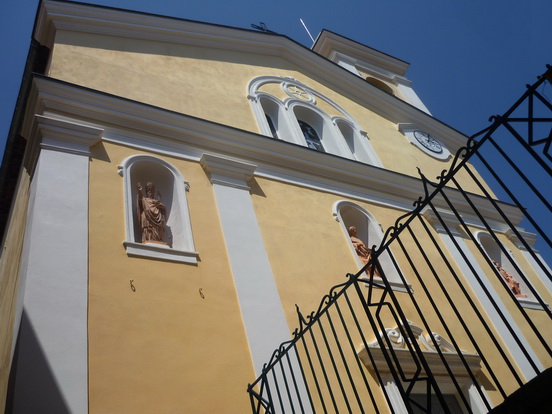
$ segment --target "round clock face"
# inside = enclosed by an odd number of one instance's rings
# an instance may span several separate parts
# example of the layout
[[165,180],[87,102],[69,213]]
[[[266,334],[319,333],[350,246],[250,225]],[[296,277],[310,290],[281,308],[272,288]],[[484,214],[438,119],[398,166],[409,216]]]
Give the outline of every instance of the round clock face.
[[419,130],[414,130],[414,136],[419,143],[426,148],[431,151],[435,153],[443,153],[443,148],[439,141],[438,141],[429,134]]

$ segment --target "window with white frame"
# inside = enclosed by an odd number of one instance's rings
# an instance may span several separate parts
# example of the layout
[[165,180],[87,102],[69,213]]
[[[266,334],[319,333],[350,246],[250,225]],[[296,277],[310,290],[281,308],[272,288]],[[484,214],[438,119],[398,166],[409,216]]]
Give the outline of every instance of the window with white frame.
[[[347,238],[352,252],[356,257],[359,267],[363,267],[364,264],[358,256],[352,241],[350,234],[351,227],[355,227],[356,238],[360,239],[369,250],[374,246],[379,246],[383,238],[383,232],[381,226],[371,214],[361,206],[352,202],[343,200],[334,203],[333,210],[333,217],[341,224],[342,230]],[[395,264],[390,251],[386,249],[378,258],[379,262],[390,285],[394,290],[406,292],[411,287],[405,286],[400,277],[399,270]],[[375,281],[382,280],[376,274]]]
[[[248,96],[251,102],[261,133],[268,136],[310,148],[321,152],[325,152],[381,167],[381,163],[373,149],[366,134],[355,120],[341,107],[330,99],[302,83],[292,78],[272,76],[261,76],[250,82]],[[333,112],[338,114],[331,117],[322,107],[331,108]]]
[[[119,172],[124,180],[125,214],[126,218],[126,238],[124,245],[129,256],[139,256],[186,263],[197,263],[198,255],[195,251],[186,194],[187,185],[179,171],[170,164],[159,158],[147,155],[137,155],[126,158],[119,167]],[[154,237],[144,235],[144,222],[155,220],[160,229]],[[156,209],[152,214],[145,210],[150,209]],[[156,231],[152,229],[149,233]]]

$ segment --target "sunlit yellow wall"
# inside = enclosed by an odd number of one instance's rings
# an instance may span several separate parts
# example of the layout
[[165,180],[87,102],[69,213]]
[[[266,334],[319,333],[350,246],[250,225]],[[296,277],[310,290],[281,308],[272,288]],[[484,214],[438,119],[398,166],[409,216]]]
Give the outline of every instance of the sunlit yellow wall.
[[[163,157],[180,170],[192,187],[188,195],[195,244],[201,260],[197,266],[177,264],[149,259],[127,257],[122,243],[124,236],[123,179],[117,175],[117,164],[137,151],[110,144],[94,147],[90,176],[90,412],[161,411],[177,406],[184,412],[205,412],[205,403],[210,404],[210,412],[224,412],[227,406],[248,408],[244,386],[254,378],[245,335],[222,237],[212,187],[199,164]],[[247,98],[247,86],[253,78],[263,75],[292,76],[333,100],[358,121],[385,167],[409,175],[417,176],[416,167],[421,166],[429,179],[438,175],[448,164],[429,157],[409,143],[395,124],[368,110],[351,97],[334,91],[313,73],[307,73],[282,58],[230,51],[60,31],[57,35],[49,75],[62,80],[182,113],[254,132],[260,131]],[[331,205],[342,197],[257,177],[252,183],[252,199],[289,326],[296,328],[295,303],[307,313],[316,309],[322,296],[332,286],[345,281],[344,273],[357,271],[358,265],[340,225],[332,216]],[[386,229],[402,212],[393,209],[361,203]],[[407,278],[425,307],[429,303],[414,275]],[[415,314],[413,306],[406,293],[399,293],[406,313]],[[473,353],[464,335],[460,333],[458,341]],[[212,398],[213,377],[217,386],[217,399]],[[472,183],[465,189],[480,192]],[[433,289],[437,283],[429,278],[428,285]],[[459,322],[451,321],[452,329],[459,328]],[[453,315],[450,310],[442,310],[445,316]],[[136,291],[130,289],[131,278]],[[434,316],[430,322],[439,325]],[[446,268],[441,263],[438,272]]]
[[[370,142],[385,168],[418,177],[417,167],[423,166],[423,171],[431,180],[450,164],[434,159],[410,144],[403,134],[397,130],[397,125],[365,108],[352,97],[333,90],[337,85],[328,85],[314,73],[306,72],[291,62],[279,57],[211,48],[179,45],[174,44],[63,31],[58,31],[52,55],[49,75],[62,80],[153,105],[253,132],[260,132],[247,96],[247,88],[251,80],[261,75],[291,76],[328,97],[346,110],[367,133]],[[467,183],[466,190],[481,193],[473,183]]]
[[[358,266],[355,255],[340,224],[332,216],[332,206],[337,201],[347,199],[336,195],[257,177],[254,182],[253,201],[286,316],[291,329],[299,326],[295,305],[299,306],[305,316],[318,309],[322,297],[329,292],[331,287],[346,281],[346,273],[356,273]],[[439,242],[445,258],[434,248],[429,235],[417,219],[412,225],[417,241],[428,249],[424,251],[434,268],[432,272],[413,240],[406,230],[401,238],[430,295],[428,296],[397,242],[393,244],[393,253],[414,293],[413,300],[406,293],[396,292],[401,308],[409,320],[423,328],[423,322],[412,300],[417,303],[432,330],[449,339],[439,313],[449,327],[461,349],[469,353],[477,353],[461,321],[468,321],[468,329],[476,338],[481,349],[487,352],[485,356],[493,366],[494,372],[503,379],[511,376],[507,366],[498,360],[497,351],[489,352],[494,346],[488,333],[462,292],[461,288],[466,289],[471,298],[476,298],[448,250],[440,241],[440,235],[428,224],[430,234]],[[393,209],[349,199],[369,211],[384,228],[390,227],[403,212]],[[501,400],[500,395],[490,383],[490,373],[483,367],[478,379],[487,386],[489,396],[497,405]],[[396,323],[385,308],[382,315],[386,327],[394,328]],[[476,299],[475,305],[481,314],[484,322],[494,330],[492,322]],[[446,265],[450,264],[458,277],[458,282]],[[513,392],[518,386],[512,381],[508,392]],[[357,335],[355,345],[359,350],[362,343]],[[444,285],[444,290],[438,286],[437,276]],[[365,311],[357,306],[357,314],[362,315]],[[437,310],[433,309],[430,299],[434,301]],[[375,335],[370,335],[369,341],[375,341]],[[446,298],[446,294],[450,295],[453,305]],[[355,298],[354,288],[348,291]],[[499,347],[506,349],[499,338]],[[454,305],[461,316],[455,314]],[[375,296],[381,295],[381,291],[376,291]],[[349,316],[350,327],[354,325]],[[364,325],[367,332],[371,329]],[[492,336],[500,337],[496,332]]]
[[246,387],[255,377],[219,222],[212,186],[199,164],[161,157],[179,170],[190,183],[188,201],[196,250],[200,259],[197,265],[174,263],[146,258],[128,257],[122,243],[125,237],[125,216],[122,178],[117,174],[117,166],[128,156],[136,154],[136,150],[109,144],[99,144],[93,148],[90,174],[89,327],[89,362],[90,412],[99,413],[145,412],[170,413],[229,412],[227,407],[233,407],[233,412],[248,412]]
[[12,352],[12,343],[14,336],[14,321],[17,303],[19,286],[20,263],[27,216],[27,208],[29,197],[29,176],[26,171],[22,171],[16,191],[12,213],[9,219],[6,235],[0,258],[0,384],[0,408],[5,406],[8,381],[10,370],[10,359]]

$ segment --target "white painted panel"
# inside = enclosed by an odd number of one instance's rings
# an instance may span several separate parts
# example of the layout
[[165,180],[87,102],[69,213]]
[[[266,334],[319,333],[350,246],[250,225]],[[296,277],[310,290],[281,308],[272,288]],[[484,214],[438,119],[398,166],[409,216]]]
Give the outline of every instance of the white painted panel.
[[290,333],[285,317],[277,289],[253,208],[251,197],[248,190],[215,183],[214,188],[228,253],[239,299],[243,319],[256,372],[260,374],[264,363],[268,362],[272,353],[280,343],[290,339]]
[[30,214],[32,225],[27,235],[28,256],[24,297],[23,319],[20,332],[14,405],[14,412],[57,412],[86,413],[88,409],[87,359],[88,232],[88,156],[48,150],[42,150],[34,176],[34,205]]

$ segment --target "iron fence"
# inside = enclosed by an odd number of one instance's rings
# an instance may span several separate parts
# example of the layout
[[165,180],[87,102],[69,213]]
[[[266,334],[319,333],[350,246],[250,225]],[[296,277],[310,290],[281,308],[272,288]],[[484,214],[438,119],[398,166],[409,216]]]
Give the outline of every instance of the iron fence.
[[[537,376],[551,364],[550,334],[552,312],[540,293],[551,290],[552,273],[543,257],[551,257],[550,216],[552,106],[546,96],[546,88],[552,81],[552,68],[547,70],[504,115],[492,117],[490,126],[470,138],[465,147],[457,152],[450,167],[432,182],[420,172],[425,194],[414,203],[414,210],[400,218],[386,231],[380,244],[372,247],[372,260],[356,274],[348,274],[345,282],[332,288],[322,300],[317,310],[305,316],[297,309],[299,326],[293,333],[293,339],[279,346],[257,380],[248,386],[253,413],[285,413],[446,412],[486,412],[533,377]],[[389,282],[391,273],[405,288],[401,291]]]

